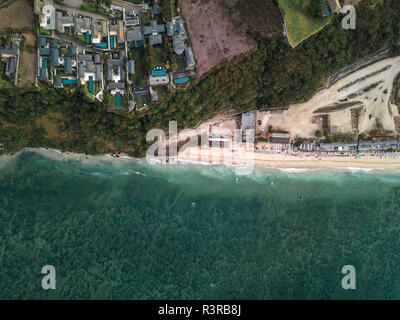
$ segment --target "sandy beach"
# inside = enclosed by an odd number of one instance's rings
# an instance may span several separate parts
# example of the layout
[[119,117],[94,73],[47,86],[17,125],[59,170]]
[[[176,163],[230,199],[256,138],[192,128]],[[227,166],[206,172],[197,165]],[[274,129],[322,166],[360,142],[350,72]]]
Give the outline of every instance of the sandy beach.
[[229,164],[238,166],[283,168],[287,169],[291,168],[296,169],[328,169],[347,168],[352,169],[356,168],[394,170],[400,170],[400,153],[394,154],[360,154],[356,159],[356,155],[343,155],[323,154],[294,152],[282,153],[269,153],[257,150],[242,150],[238,149],[234,152],[228,149],[208,148],[188,148],[178,154],[178,161],[189,161],[213,164]]
[[[178,157],[166,159],[157,159],[151,163],[165,164],[166,165],[174,163],[179,164],[191,163],[201,165],[222,165],[254,168],[307,169],[374,169],[391,171],[396,170],[400,170],[400,153],[394,154],[361,154],[356,159],[355,155],[342,155],[303,153],[268,153],[257,150],[237,150],[233,153],[231,149],[214,148],[186,148],[186,150],[178,152]],[[97,155],[88,155],[70,152],[62,152],[56,149],[34,148],[27,148],[11,156],[7,155],[1,155],[3,167],[10,160],[17,156],[20,152],[29,151],[37,152],[49,158],[59,161],[77,160],[87,164],[93,164],[114,161],[146,161],[146,158],[133,158],[123,154],[118,157],[114,157],[109,154]]]

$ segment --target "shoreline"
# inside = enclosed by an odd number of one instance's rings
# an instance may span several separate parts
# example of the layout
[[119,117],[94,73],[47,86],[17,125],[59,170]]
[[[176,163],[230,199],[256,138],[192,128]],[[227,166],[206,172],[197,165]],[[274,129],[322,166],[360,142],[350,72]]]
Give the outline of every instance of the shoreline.
[[188,148],[184,151],[178,153],[177,161],[190,161],[211,164],[227,164],[231,166],[238,166],[262,168],[291,169],[312,169],[316,170],[321,169],[344,169],[355,170],[360,169],[383,170],[387,171],[400,170],[400,153],[382,154],[360,154],[356,159],[355,155],[340,155],[292,152],[290,153],[273,153],[261,152],[258,150],[221,150],[223,149],[212,150],[212,148]]
[[[240,150],[236,152],[228,152],[229,150],[218,149],[213,151],[211,147],[206,149],[192,147],[179,152],[176,158],[168,158],[163,161],[156,159],[153,163],[149,163],[145,158],[134,158],[121,153],[118,158],[110,154],[90,155],[44,148],[26,148],[12,155],[1,155],[0,159],[8,159],[10,160],[24,152],[36,152],[52,160],[61,161],[75,160],[87,164],[94,164],[107,162],[126,161],[138,161],[152,165],[167,166],[193,164],[193,165],[212,166],[221,166],[235,168],[245,168],[274,169],[289,172],[301,172],[313,170],[338,170],[361,171],[382,171],[380,172],[400,171],[400,152],[394,156],[385,155],[361,155],[356,160],[354,156],[346,155],[330,155],[304,154],[298,155],[282,153],[269,154],[250,150]],[[172,160],[176,160],[174,165]]]

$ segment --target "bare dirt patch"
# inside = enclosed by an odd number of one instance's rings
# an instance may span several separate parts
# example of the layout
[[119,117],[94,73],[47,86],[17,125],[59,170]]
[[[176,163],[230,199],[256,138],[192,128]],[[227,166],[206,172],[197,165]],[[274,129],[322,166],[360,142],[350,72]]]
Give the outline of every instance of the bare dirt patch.
[[53,139],[60,138],[58,139],[63,139],[67,138],[67,134],[65,131],[61,131],[60,128],[61,128],[64,121],[64,117],[61,113],[53,112],[49,112],[40,117],[35,120],[35,123],[37,127],[42,127],[46,132],[46,137]]
[[32,7],[27,0],[16,0],[10,4],[0,9],[0,33],[4,33],[9,30],[18,31],[32,31],[34,27],[34,15]]
[[23,33],[24,40],[23,42],[23,46],[21,49],[21,54],[19,68],[19,74],[18,85],[24,87],[31,87],[35,84],[36,68],[37,63],[35,47],[36,37],[33,33]]
[[181,5],[182,13],[186,23],[198,67],[199,75],[203,74],[211,69],[219,63],[226,59],[231,59],[231,58],[249,51],[255,46],[246,33],[246,27],[238,27],[234,25],[229,12],[225,4],[225,0],[198,0],[194,3],[190,0],[182,0]]
[[[320,91],[309,101],[301,104],[291,105],[288,110],[280,112],[269,111],[261,112],[263,116],[263,122],[267,123],[277,129],[290,132],[292,137],[301,137],[310,138],[315,137],[316,130],[322,130],[319,119],[320,115],[315,113],[322,108],[331,105],[339,106],[347,104],[348,108],[341,108],[325,113],[329,116],[330,122],[330,127],[335,129],[339,133],[347,133],[351,134],[355,129],[360,133],[364,133],[368,135],[378,130],[386,135],[395,136],[397,135],[395,120],[397,114],[390,105],[390,100],[393,88],[393,84],[394,80],[400,71],[400,57],[396,57],[383,60],[359,70],[340,80],[329,88]],[[360,102],[362,106],[357,123],[357,127],[353,129],[352,121],[351,110],[358,107],[359,103],[351,105],[356,102]]]

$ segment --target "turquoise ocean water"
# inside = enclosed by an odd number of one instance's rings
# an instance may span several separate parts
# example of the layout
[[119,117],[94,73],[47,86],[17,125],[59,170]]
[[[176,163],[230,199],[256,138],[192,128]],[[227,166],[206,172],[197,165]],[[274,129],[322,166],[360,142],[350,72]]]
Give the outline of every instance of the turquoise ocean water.
[[[184,165],[163,167],[150,165],[141,160],[102,161],[95,163],[85,163],[75,160],[53,160],[34,152],[26,151],[9,160],[0,161],[0,299],[7,299],[284,299],[400,299],[400,172],[346,170],[326,171],[315,170],[295,172],[272,169],[258,169],[250,176],[241,176],[238,181],[232,168],[220,166]],[[56,269],[57,290],[43,290],[41,286],[43,265],[53,265]],[[343,265],[353,265],[356,269],[357,289],[348,291],[341,288]]]

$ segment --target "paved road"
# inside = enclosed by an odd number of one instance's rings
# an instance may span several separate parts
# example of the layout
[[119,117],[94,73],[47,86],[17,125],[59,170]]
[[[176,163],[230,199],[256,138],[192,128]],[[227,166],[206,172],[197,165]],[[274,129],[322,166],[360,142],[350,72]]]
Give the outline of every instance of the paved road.
[[44,36],[48,38],[51,38],[67,42],[71,43],[77,47],[77,48],[81,48],[86,50],[94,52],[103,53],[109,51],[109,49],[103,49],[95,48],[91,46],[84,44],[76,39],[69,37],[68,36],[54,33],[53,36],[43,35],[41,36]]
[[68,6],[72,7],[73,8],[81,8],[83,4],[83,0],[65,0],[62,2]]
[[112,0],[112,4],[118,5],[124,7],[126,11],[134,10],[136,14],[140,13],[141,11],[142,6],[140,5],[134,4],[129,2],[118,0]]

